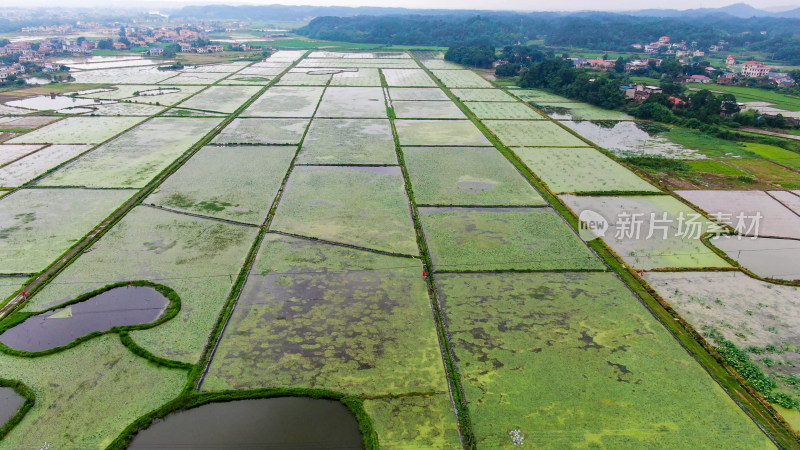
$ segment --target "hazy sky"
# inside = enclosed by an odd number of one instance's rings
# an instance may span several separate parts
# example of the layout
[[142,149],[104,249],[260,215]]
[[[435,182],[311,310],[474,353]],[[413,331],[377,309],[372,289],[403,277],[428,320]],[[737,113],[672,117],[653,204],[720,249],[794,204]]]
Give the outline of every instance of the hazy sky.
[[[273,4],[329,6],[384,6],[413,8],[511,10],[530,11],[549,11],[600,10],[611,11],[645,9],[651,8],[688,9],[726,6],[736,2],[736,0],[673,0],[666,2],[659,0],[612,0],[601,2],[594,0],[571,0],[567,2],[547,0],[498,0],[490,2],[483,0],[305,0],[281,0],[277,1],[239,0],[148,0],[133,2],[129,0],[62,0],[55,4],[52,0],[3,0],[2,3],[7,6],[33,7],[50,6],[109,6],[128,7],[133,6],[158,8],[179,7],[191,4]],[[760,8],[791,6],[800,7],[800,2],[789,0],[761,0],[749,3]]]

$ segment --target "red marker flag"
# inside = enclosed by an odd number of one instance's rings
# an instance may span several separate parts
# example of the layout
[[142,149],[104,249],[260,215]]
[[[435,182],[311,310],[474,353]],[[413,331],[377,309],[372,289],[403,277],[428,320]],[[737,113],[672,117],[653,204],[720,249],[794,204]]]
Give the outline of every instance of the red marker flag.
[[22,294],[23,297],[26,297],[27,295],[27,293],[23,291]]
[[423,277],[426,277],[427,275],[427,274],[424,270],[423,272]]

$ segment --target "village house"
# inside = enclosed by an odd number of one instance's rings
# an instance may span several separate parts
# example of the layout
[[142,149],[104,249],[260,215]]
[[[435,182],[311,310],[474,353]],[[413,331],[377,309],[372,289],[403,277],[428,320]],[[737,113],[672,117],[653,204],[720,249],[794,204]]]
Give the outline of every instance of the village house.
[[192,52],[193,48],[191,44],[190,43],[182,42],[180,43],[179,44],[180,48],[180,52],[185,53]]
[[149,47],[148,54],[150,56],[163,56],[164,52],[163,48],[159,46]]
[[726,66],[730,67],[736,64],[736,62],[735,58],[731,55],[729,55],[726,60]]
[[636,83],[636,84],[620,86],[620,90],[625,94],[627,100],[632,100],[638,103],[644,102],[650,95],[663,93],[663,90],[657,86],[647,85],[640,83]]
[[115,51],[116,50],[124,50],[128,48],[127,45],[121,42],[114,42],[112,45]]
[[756,78],[765,77],[769,72],[769,67],[756,61],[749,61],[743,64],[742,71],[742,76]]

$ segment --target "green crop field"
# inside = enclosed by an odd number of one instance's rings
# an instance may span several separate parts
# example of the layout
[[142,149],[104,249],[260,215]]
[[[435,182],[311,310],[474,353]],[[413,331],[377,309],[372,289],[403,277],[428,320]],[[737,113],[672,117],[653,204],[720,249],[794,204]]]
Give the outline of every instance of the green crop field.
[[385,119],[314,119],[311,124],[302,146],[297,163],[302,164],[397,164],[394,141],[389,120]]
[[715,382],[613,275],[596,273],[545,273],[541,274],[449,274],[437,276],[444,314],[461,374],[478,448],[512,447],[509,431],[520,430],[526,445],[537,448],[602,447],[614,448],[679,447],[704,447],[711,442],[722,447],[772,448],[769,440]]
[[484,124],[507,146],[528,146],[551,147],[585,147],[587,144],[555,123],[548,121],[495,120],[483,120]]
[[590,104],[577,102],[570,103],[548,102],[541,100],[533,100],[534,105],[555,119],[570,120],[631,120],[635,118],[619,111],[604,109]]
[[0,199],[0,252],[3,256],[0,260],[0,273],[33,273],[42,270],[53,260],[72,246],[75,241],[92,229],[126,200],[133,195],[134,191],[124,190],[44,189],[23,189]]
[[150,120],[113,140],[106,143],[38,182],[41,186],[71,186],[141,188],[155,176],[191,147],[197,141],[221,122],[221,118],[185,118],[159,117]]
[[548,185],[551,190],[557,193],[576,192],[626,191],[648,191],[659,192],[659,190],[624,167],[593,148],[528,148],[520,147],[512,149],[528,167]]
[[279,231],[400,254],[417,255],[418,250],[402,176],[399,167],[322,167],[300,166],[293,171],[282,197],[271,229]]
[[[274,48],[232,51],[238,42],[265,43],[264,33],[283,33],[280,22],[261,20],[211,37],[225,39],[225,52],[140,59],[141,47],[120,60],[75,57],[70,74],[77,81],[3,90],[0,103],[0,333],[33,318],[0,340],[0,403],[0,423],[18,407],[9,385],[30,399],[0,431],[0,449],[134,448],[147,437],[136,432],[158,422],[147,434],[173,433],[172,414],[210,402],[287,397],[270,404],[331,406],[343,414],[335,419],[351,442],[361,433],[365,449],[490,449],[523,446],[534,448],[795,448],[796,442],[782,421],[703,346],[712,345],[781,411],[796,430],[800,425],[796,287],[756,280],[753,275],[792,280],[794,238],[800,227],[800,171],[800,156],[793,141],[742,132],[742,142],[715,137],[707,130],[662,126],[538,90],[516,88],[519,77],[496,79],[490,69],[472,69],[444,60],[446,48],[340,43],[296,37],[269,39]],[[732,225],[738,212],[762,213],[761,239],[699,238],[722,227],[700,216],[692,203]],[[88,297],[125,284],[160,286],[170,305],[118,310],[115,295]],[[293,421],[294,410],[271,409],[239,423],[236,440],[261,431],[258,423]],[[28,342],[60,346],[30,354],[13,336],[37,322],[42,325]],[[280,432],[250,442],[284,446]],[[325,440],[295,432],[312,447],[325,446]],[[86,314],[82,308],[110,298],[106,308]],[[112,327],[110,315],[141,326]],[[720,335],[739,346],[739,354],[721,346]],[[60,334],[84,336],[64,346]],[[248,408],[255,400],[223,406]]]
[[[404,147],[403,152],[417,203],[423,205],[542,205],[546,203],[524,178],[496,149],[488,147]],[[451,161],[460,161],[452,165]]]
[[217,221],[192,217],[142,206],[136,208],[86,253],[73,263],[50,284],[30,300],[25,309],[29,311],[38,311],[46,309],[113,282],[145,279],[163,284],[175,290],[181,300],[181,310],[175,318],[154,328],[130,332],[131,337],[140,345],[160,357],[193,363],[197,361],[257,232],[256,228],[228,224]]
[[438,271],[477,270],[604,270],[604,265],[592,253],[559,215],[549,208],[420,208],[421,219],[434,266]]
[[542,115],[538,113],[531,108],[519,102],[465,102],[468,108],[480,119],[525,119],[529,120],[546,119]]
[[717,92],[734,94],[738,102],[767,102],[772,103],[778,108],[793,111],[800,111],[800,97],[762,89],[735,86],[698,84],[694,83],[687,85],[691,88],[706,89]]
[[395,123],[400,144],[404,146],[490,146],[489,141],[474,124],[466,120],[397,120]]
[[424,396],[389,398],[364,401],[364,407],[374,424],[381,448],[392,449],[423,448],[459,448],[461,444],[452,405],[449,396],[445,394],[437,394]]
[[116,333],[93,339],[67,351],[39,358],[23,358],[10,356],[0,353],[0,378],[20,380],[31,389],[35,397],[35,405],[3,440],[3,446],[10,448],[40,448],[45,442],[54,448],[103,448],[127,426],[140,416],[160,406],[178,395],[186,382],[186,371],[159,367],[133,354],[121,344]]
[[744,143],[743,146],[748,151],[756,154],[776,163],[777,163],[795,170],[800,170],[800,153],[774,146],[756,143]]
[[192,212],[204,215],[259,225],[263,222],[274,197],[288,169],[295,152],[294,148],[287,146],[266,147],[262,146],[227,146],[223,147],[207,146],[191,158],[189,162],[157,189],[145,202],[178,210]]
[[414,392],[447,393],[447,386],[420,260],[394,257],[309,240],[269,234],[263,242],[256,261],[202,386],[203,390],[241,389],[263,387],[299,387],[331,389],[361,395],[400,395]]

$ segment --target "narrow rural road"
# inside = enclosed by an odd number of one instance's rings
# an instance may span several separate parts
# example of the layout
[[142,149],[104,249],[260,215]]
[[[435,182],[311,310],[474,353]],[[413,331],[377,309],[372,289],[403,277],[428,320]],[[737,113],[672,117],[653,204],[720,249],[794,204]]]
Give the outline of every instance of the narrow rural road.
[[742,127],[740,130],[758,134],[787,138],[787,139],[800,140],[800,136],[793,135],[775,132],[759,129],[758,128]]

